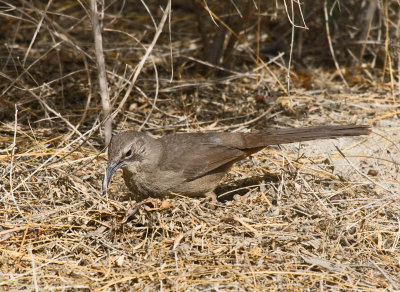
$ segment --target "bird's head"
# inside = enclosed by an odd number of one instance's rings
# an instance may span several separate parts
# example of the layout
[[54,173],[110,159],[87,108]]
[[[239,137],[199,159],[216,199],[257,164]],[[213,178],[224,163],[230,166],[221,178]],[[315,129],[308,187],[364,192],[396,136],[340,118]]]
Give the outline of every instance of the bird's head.
[[118,169],[126,167],[133,168],[137,168],[140,164],[149,159],[149,149],[148,144],[150,144],[156,140],[145,133],[134,131],[126,131],[113,136],[111,140],[108,149],[108,158],[109,162],[105,172],[102,184],[102,192],[104,195],[113,175]]

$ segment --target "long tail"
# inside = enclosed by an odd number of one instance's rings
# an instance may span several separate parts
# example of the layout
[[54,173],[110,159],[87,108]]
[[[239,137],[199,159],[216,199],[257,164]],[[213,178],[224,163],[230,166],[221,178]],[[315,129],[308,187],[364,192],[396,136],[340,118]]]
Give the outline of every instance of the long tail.
[[265,147],[269,145],[273,145],[321,139],[329,139],[348,136],[353,136],[368,135],[371,131],[369,125],[347,125],[343,126],[317,126],[297,128],[288,128],[271,130],[254,133],[245,133],[246,148]]

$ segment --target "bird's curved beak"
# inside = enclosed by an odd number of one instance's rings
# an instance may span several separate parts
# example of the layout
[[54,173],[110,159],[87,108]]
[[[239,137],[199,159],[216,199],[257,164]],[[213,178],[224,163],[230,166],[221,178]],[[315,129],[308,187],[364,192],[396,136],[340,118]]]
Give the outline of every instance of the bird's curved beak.
[[117,170],[123,166],[123,162],[115,163],[117,162],[110,162],[105,171],[105,175],[102,182],[102,194],[104,195],[113,175]]

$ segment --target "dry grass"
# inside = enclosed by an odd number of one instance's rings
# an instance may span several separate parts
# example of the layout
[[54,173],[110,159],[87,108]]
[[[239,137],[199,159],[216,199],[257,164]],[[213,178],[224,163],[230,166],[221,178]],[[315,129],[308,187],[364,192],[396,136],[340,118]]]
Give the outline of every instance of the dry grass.
[[[373,133],[369,136],[271,147],[236,165],[218,189],[221,203],[214,205],[203,200],[176,196],[161,201],[149,200],[137,207],[118,173],[114,178],[106,198],[100,195],[101,181],[106,164],[100,129],[100,101],[96,94],[95,80],[90,22],[75,1],[54,1],[37,36],[33,37],[42,15],[28,2],[6,13],[9,28],[14,28],[14,42],[0,50],[6,65],[2,66],[0,108],[0,195],[0,290],[73,290],[144,291],[165,290],[186,291],[319,290],[395,291],[400,289],[400,125],[399,94],[393,79],[380,67],[357,66],[342,68],[350,88],[345,87],[335,70],[324,69],[320,66],[291,73],[293,87],[288,98],[277,80],[285,80],[287,72],[282,57],[275,58],[268,69],[257,63],[247,48],[256,46],[257,38],[248,33],[248,39],[237,46],[234,67],[224,70],[230,74],[213,75],[205,80],[193,59],[201,50],[201,41],[187,11],[174,7],[172,43],[167,33],[162,35],[125,105],[114,120],[114,129],[142,128],[155,134],[163,134],[176,131],[223,130],[248,131],[270,127],[357,123],[373,125]],[[145,50],[140,46],[151,42],[154,29],[148,15],[127,6],[122,17],[118,9],[106,11],[104,38],[108,76],[114,108],[119,104],[133,70]],[[175,76],[171,83],[170,45],[173,51]],[[150,7],[157,21],[162,16],[158,6]],[[132,36],[142,41],[133,46]],[[111,31],[117,28],[132,35]]]

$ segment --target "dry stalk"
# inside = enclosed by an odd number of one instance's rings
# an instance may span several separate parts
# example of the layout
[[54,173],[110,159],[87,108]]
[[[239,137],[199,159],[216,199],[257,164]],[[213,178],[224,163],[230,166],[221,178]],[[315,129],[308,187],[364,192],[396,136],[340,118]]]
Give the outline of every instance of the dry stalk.
[[95,46],[95,52],[96,56],[98,73],[100,93],[101,97],[104,119],[105,145],[108,145],[111,139],[112,133],[112,126],[113,116],[109,116],[112,110],[109,96],[108,85],[107,79],[105,62],[103,50],[101,29],[99,24],[97,7],[96,0],[90,0],[91,14],[93,30]]

